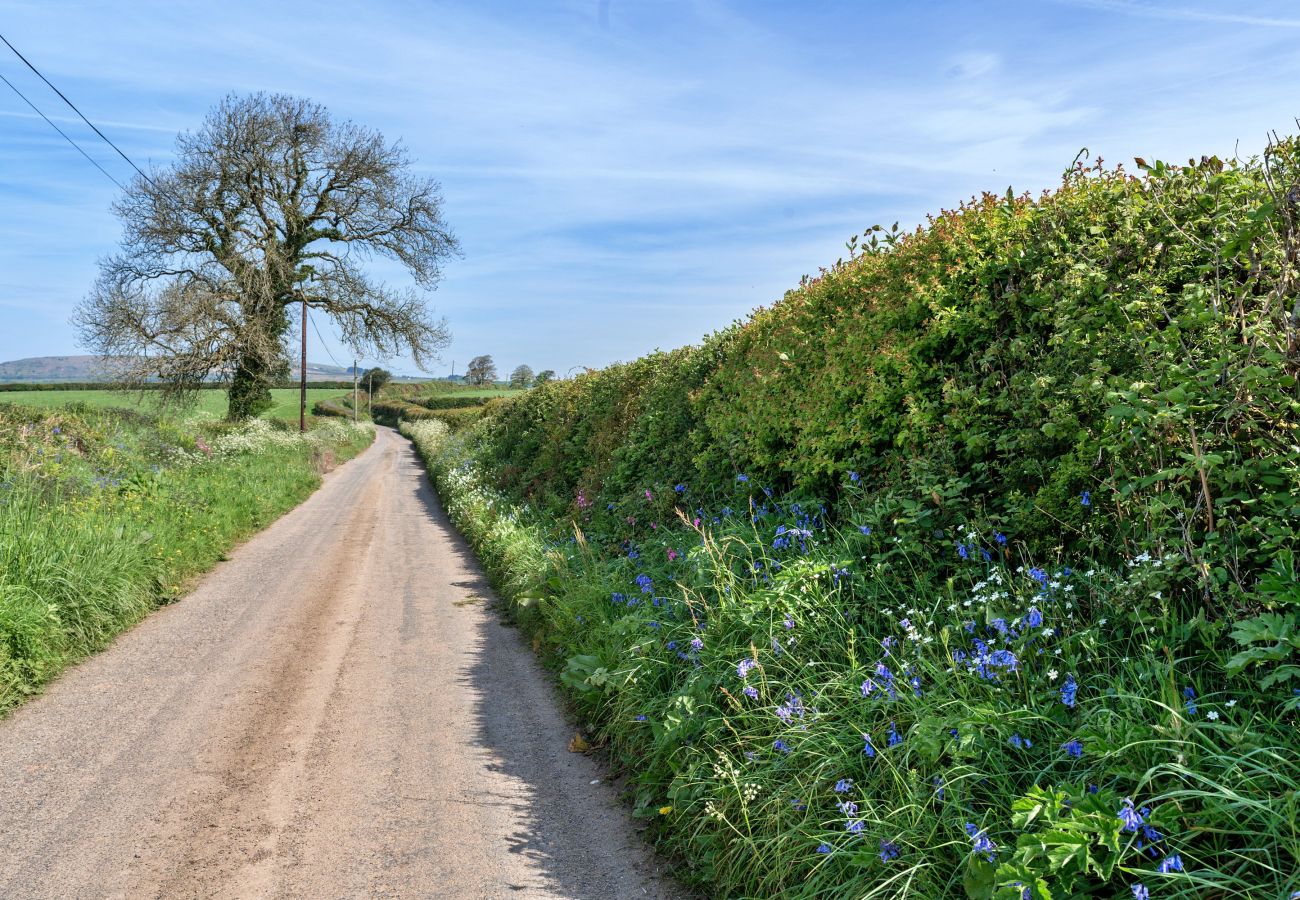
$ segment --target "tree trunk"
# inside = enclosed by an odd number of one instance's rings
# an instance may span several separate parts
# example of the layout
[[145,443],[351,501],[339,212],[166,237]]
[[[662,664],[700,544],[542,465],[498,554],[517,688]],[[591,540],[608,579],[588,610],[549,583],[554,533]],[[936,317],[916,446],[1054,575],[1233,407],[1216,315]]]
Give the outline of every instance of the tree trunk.
[[271,389],[275,372],[260,355],[250,353],[242,356],[234,372],[228,392],[228,421],[238,421],[255,417],[270,409],[273,404]]

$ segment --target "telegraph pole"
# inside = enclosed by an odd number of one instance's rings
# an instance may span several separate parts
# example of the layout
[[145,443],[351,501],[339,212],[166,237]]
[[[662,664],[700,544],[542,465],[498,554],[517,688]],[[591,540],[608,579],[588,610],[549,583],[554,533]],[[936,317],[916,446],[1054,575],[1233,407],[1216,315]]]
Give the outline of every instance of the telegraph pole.
[[357,360],[354,358],[353,372],[354,376],[354,425],[358,420],[358,387],[359,377],[357,367]]
[[305,433],[306,429],[305,421],[306,411],[307,385],[307,302],[305,294],[302,298],[301,349],[300,395],[300,432]]

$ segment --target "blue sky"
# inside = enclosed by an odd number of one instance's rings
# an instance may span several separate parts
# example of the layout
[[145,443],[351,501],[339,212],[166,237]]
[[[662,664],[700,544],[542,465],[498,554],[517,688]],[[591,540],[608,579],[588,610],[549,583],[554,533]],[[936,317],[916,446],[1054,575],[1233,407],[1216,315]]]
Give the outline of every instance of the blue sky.
[[[843,241],[872,223],[912,225],[978,191],[1049,188],[1083,146],[1111,161],[1259,152],[1268,130],[1293,131],[1300,107],[1300,6],[1290,2],[1205,3],[1198,0],[1034,0],[1030,2],[799,3],[756,0],[542,0],[535,2],[372,2],[365,4],[269,2],[0,2],[0,30],[140,165],[168,163],[177,131],[196,127],[212,104],[229,92],[278,91],[304,95],[406,144],[421,171],[442,181],[448,219],[463,242],[464,258],[450,262],[431,304],[449,319],[455,340],[437,374],[489,352],[504,372],[520,363],[564,373],[690,342],[781,297],[801,276],[844,255]],[[117,189],[0,83],[0,359],[80,352],[67,316],[94,278],[96,259],[114,250],[119,228],[109,209]],[[131,170],[0,44],[0,71],[122,181]],[[321,321],[329,352],[345,364],[351,358]],[[375,272],[397,286],[407,282],[400,269],[376,264]],[[312,332],[310,357],[331,361]]]

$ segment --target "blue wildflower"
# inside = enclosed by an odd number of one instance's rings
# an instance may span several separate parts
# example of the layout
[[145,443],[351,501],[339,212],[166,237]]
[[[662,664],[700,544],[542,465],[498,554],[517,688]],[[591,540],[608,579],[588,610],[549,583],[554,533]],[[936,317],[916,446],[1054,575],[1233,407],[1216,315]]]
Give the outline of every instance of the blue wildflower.
[[880,844],[880,857],[883,862],[888,862],[899,857],[901,851],[899,847],[896,843],[881,839]]
[[1184,872],[1184,866],[1180,856],[1177,854],[1172,854],[1165,857],[1159,865],[1159,872],[1163,874],[1168,874],[1174,872]]
[[1060,746],[1066,751],[1067,755],[1073,758],[1081,758],[1083,754],[1083,748],[1081,743],[1077,739],[1073,739]]
[[687,489],[685,484],[680,483],[674,486],[674,491],[679,494],[683,494]]
[[644,573],[637,576],[635,580],[643,593],[649,593],[653,590],[652,579]]
[[1148,889],[1141,883],[1134,883],[1131,887],[1135,900],[1150,900],[1150,895]]
[[870,758],[876,756],[876,751],[873,746],[872,741],[869,735],[864,733],[862,737],[864,741],[864,747],[863,754]]
[[1000,546],[1005,546],[1007,542],[1007,536],[999,532],[995,532],[994,537],[995,542]]
[[1031,607],[1027,614],[1027,623],[1030,628],[1037,628],[1042,626],[1044,620],[1041,611],[1035,607]]
[[830,845],[823,842],[818,845],[816,852],[820,854],[828,854],[832,853],[832,849]]
[[743,474],[736,474],[736,481],[739,483],[747,483],[749,480],[748,476]]
[[992,862],[996,861],[997,845],[988,838],[986,831],[980,829],[972,823],[966,823],[964,828],[973,841],[973,852],[984,854],[987,861]]
[[1084,507],[1089,507],[1091,504],[1090,495],[1090,491],[1084,490],[1081,495],[1081,505]]
[[1130,833],[1136,833],[1145,822],[1143,813],[1135,808],[1132,798],[1124,798],[1121,808],[1117,814],[1123,826],[1123,831]]
[[1183,690],[1183,695],[1186,700],[1185,706],[1189,715],[1195,716],[1197,713],[1197,707],[1194,701],[1196,693],[1193,687],[1189,686]]
[[778,751],[785,754],[789,754],[791,751],[790,747],[783,741],[778,739],[773,742],[773,748]]
[[647,721],[647,715],[641,714],[635,717],[637,721],[642,722]]
[[860,475],[855,471],[851,470],[848,472],[851,482],[856,483],[860,482]]
[[1025,749],[1032,748],[1032,743],[1029,739],[1023,738],[1017,733],[1013,733],[1008,742],[1014,747],[1018,749]]
[[965,560],[969,560],[969,553],[968,549],[964,543],[958,543],[956,548],[958,554],[961,559]]
[[850,817],[856,814],[858,810],[858,805],[852,801],[845,800],[837,803],[838,809],[846,816]]
[[871,535],[872,531],[871,527],[867,525],[859,525],[858,530],[864,535]]
[[749,658],[745,658],[737,664],[737,673],[740,678],[744,679],[758,665],[755,659]]
[[1071,673],[1066,678],[1060,690],[1061,702],[1069,708],[1074,708],[1076,704],[1077,698],[1078,686],[1074,677]]
[[944,779],[940,776],[935,776],[932,782],[935,789],[935,796],[939,801],[943,801],[945,796]]
[[704,644],[702,638],[696,637],[691,640],[690,645],[694,651],[698,651],[703,649]]
[[757,699],[758,695],[757,689],[751,685],[746,685],[743,690],[744,694],[752,699]]
[[860,835],[865,829],[865,823],[859,819],[851,819],[845,822],[845,830],[853,834]]
[[852,788],[853,782],[851,779],[840,779],[834,785],[833,790],[838,793],[843,793],[847,792]]

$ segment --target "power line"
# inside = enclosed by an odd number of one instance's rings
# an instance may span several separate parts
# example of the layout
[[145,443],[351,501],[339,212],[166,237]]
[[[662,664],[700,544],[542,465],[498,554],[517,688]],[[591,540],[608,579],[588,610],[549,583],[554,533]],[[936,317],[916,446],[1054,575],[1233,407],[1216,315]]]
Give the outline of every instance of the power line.
[[119,188],[124,190],[123,185],[119,182],[56,124],[47,116],[14,85],[0,73],[0,80],[10,87],[17,95],[93,165]]
[[147,175],[115,144],[97,127],[47,78],[0,33],[0,38],[18,57],[25,64],[43,81],[102,139],[111,147],[145,180],[153,184],[152,179]]
[[342,366],[332,354],[325,342],[313,317],[311,317],[309,312],[308,318],[319,339],[323,349],[325,349],[331,360],[336,366],[341,368]]

